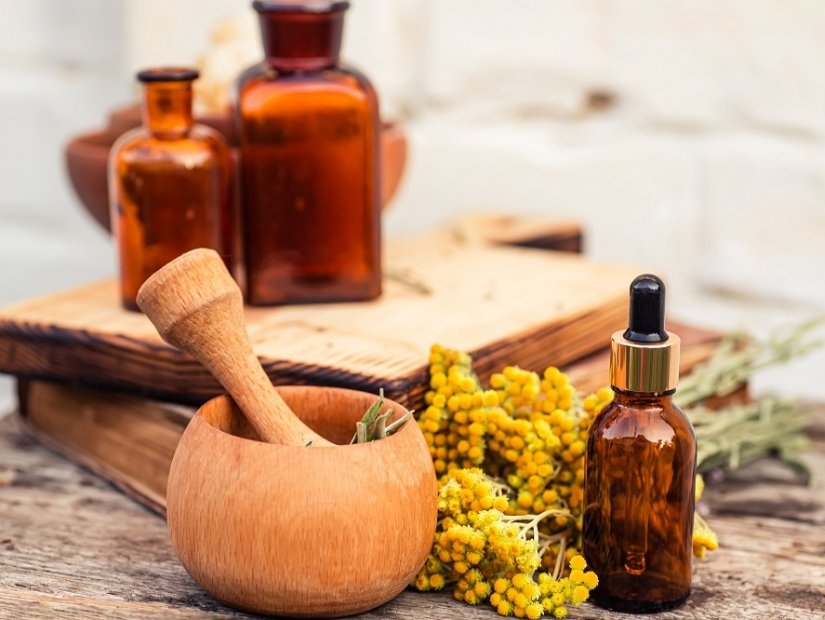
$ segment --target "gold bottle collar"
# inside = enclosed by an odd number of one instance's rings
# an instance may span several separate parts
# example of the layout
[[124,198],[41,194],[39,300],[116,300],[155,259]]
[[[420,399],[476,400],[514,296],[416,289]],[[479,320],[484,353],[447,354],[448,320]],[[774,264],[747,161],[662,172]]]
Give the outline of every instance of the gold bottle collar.
[[611,339],[610,376],[612,386],[625,391],[651,393],[659,393],[676,389],[679,375],[680,338],[671,332],[667,341],[658,343],[643,343],[626,340],[623,336],[624,331],[620,330],[614,333]]

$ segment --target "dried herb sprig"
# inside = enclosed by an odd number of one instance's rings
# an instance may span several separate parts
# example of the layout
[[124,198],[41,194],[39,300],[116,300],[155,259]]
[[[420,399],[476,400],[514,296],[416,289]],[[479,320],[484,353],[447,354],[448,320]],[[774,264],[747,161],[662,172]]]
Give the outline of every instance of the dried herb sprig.
[[766,397],[750,403],[734,405],[715,411],[700,407],[687,410],[694,425],[698,445],[697,460],[699,473],[703,473],[717,469],[731,470],[736,469],[769,453],[775,453],[781,458],[808,476],[809,472],[803,464],[792,457],[808,443],[803,431],[811,419],[811,412],[804,406],[794,401]]
[[809,478],[809,469],[795,457],[807,442],[804,431],[811,419],[809,408],[797,401],[766,396],[752,402],[732,404],[718,409],[710,409],[702,404],[707,398],[730,395],[740,389],[759,370],[798,358],[823,345],[822,341],[813,337],[814,330],[825,323],[825,316],[775,333],[763,341],[733,335],[726,337],[710,360],[697,368],[683,379],[674,399],[688,413],[695,428],[698,446],[697,463],[700,472],[736,469],[763,456],[774,454]]
[[812,336],[817,327],[825,325],[825,317],[819,317],[788,329],[778,330],[766,339],[761,341],[739,334],[732,334],[725,337],[712,357],[706,362],[698,366],[686,377],[681,381],[674,399],[678,406],[684,409],[697,405],[707,398],[713,396],[726,396],[741,388],[749,378],[762,369],[784,363],[809,353],[823,345],[823,341]]
[[407,411],[398,420],[388,423],[393,413],[390,408],[381,413],[384,403],[384,396],[383,389],[380,389],[378,399],[367,410],[361,420],[356,423],[356,432],[352,439],[350,444],[364,443],[388,437],[398,431],[414,415],[412,410]]

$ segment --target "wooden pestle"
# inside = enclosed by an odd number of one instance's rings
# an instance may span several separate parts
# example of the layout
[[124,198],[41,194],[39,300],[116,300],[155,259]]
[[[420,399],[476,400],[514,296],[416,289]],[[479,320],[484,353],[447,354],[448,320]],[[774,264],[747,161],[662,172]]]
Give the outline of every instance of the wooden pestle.
[[276,391],[252,349],[244,324],[243,295],[216,251],[200,248],[185,253],[156,272],[140,287],[136,302],[166,342],[190,354],[206,367],[228,392],[263,441],[287,445],[333,445],[306,426],[293,412]]

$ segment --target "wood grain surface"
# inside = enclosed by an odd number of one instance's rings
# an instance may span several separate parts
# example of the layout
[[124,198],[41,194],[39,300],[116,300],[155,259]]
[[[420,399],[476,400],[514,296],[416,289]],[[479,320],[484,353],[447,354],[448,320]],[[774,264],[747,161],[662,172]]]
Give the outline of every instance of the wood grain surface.
[[[31,438],[15,416],[0,419],[0,618],[57,619],[68,618],[129,620],[170,618],[233,619],[257,617],[228,609],[210,599],[186,573],[171,550],[164,521],[79,467],[56,456]],[[704,505],[709,511],[708,519],[720,536],[721,549],[695,564],[693,594],[682,609],[656,615],[656,619],[823,619],[825,570],[825,409],[820,408],[812,430],[813,446],[802,455],[816,474],[811,486],[805,486],[794,473],[772,461],[760,461],[708,487]],[[425,594],[406,591],[391,602],[358,618],[490,620],[500,617],[487,607],[474,608],[453,601],[448,594]],[[587,605],[571,609],[570,618],[602,620],[634,618]]]
[[[512,246],[480,239],[477,226],[466,232],[452,227],[385,243],[387,274],[384,295],[374,302],[245,309],[245,318],[254,350],[275,384],[316,384],[376,391],[382,386],[387,396],[413,408],[419,405],[425,388],[426,366],[430,344],[439,343],[471,353],[481,376],[509,362],[533,369],[566,364],[603,347],[612,333],[626,322],[628,285],[639,269],[593,262],[575,254]],[[116,281],[105,281],[0,308],[0,372],[20,376],[74,381],[196,405],[223,391],[199,362],[162,342],[144,315],[120,309]]]

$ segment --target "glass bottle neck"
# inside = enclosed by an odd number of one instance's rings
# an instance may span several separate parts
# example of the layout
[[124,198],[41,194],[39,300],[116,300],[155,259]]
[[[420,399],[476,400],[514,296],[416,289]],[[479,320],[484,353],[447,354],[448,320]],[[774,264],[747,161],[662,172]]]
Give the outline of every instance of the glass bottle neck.
[[612,388],[614,395],[614,399],[616,403],[621,404],[647,402],[651,403],[656,402],[671,402],[676,389],[658,393],[638,392],[627,391],[619,389],[614,386]]
[[262,39],[267,64],[280,71],[319,71],[336,65],[339,59],[343,30],[344,10],[334,10],[333,11],[316,13],[311,12],[259,11]]
[[194,123],[192,108],[192,86],[191,81],[158,81],[144,84],[143,122],[146,128],[158,138],[167,139],[179,138],[187,134]]

